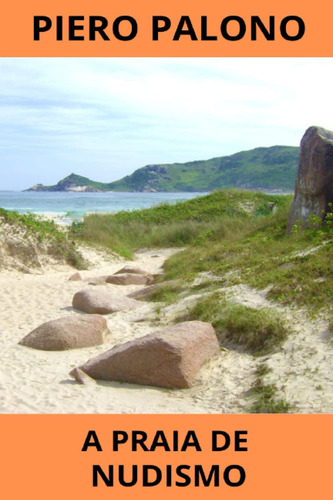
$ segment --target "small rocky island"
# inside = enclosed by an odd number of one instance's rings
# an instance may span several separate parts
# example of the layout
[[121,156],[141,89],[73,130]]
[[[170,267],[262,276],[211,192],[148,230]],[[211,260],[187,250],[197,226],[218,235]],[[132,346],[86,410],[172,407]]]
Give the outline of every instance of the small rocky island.
[[55,185],[49,186],[45,186],[39,183],[23,191],[32,192],[61,192],[65,191],[80,192],[101,192],[107,189],[101,189],[98,185],[104,183],[99,183],[91,180],[85,177],[73,173],[61,180]]

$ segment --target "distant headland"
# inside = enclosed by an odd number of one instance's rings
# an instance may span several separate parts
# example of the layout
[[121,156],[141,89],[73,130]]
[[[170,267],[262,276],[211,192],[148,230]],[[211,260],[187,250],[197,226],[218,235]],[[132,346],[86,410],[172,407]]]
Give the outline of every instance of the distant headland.
[[132,174],[110,183],[97,182],[85,177],[73,173],[51,186],[37,184],[25,190],[38,192],[49,191],[98,192],[114,191],[131,192],[202,192],[228,188],[240,188],[252,190],[275,190],[292,191],[294,187],[299,155],[299,147],[283,146],[273,146],[271,147],[261,147],[227,156],[219,157],[213,159],[183,163],[148,165],[136,170]]

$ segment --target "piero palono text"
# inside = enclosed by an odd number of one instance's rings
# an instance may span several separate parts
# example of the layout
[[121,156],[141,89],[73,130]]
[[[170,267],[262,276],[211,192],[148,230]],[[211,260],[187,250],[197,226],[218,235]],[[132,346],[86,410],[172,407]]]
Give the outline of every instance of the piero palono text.
[[294,42],[304,38],[306,28],[304,20],[299,15],[289,15],[282,17],[272,15],[261,17],[256,15],[244,17],[237,15],[232,15],[210,18],[204,15],[192,17],[188,15],[184,15],[174,18],[164,15],[153,15],[141,30],[139,20],[130,15],[123,15],[115,17],[107,17],[103,15],[78,15],[62,16],[34,15],[33,20],[33,41],[51,40],[62,41],[93,41],[100,40],[109,42],[113,40],[125,42],[132,41],[143,33],[146,38],[148,34],[152,41],[157,42],[161,40],[174,41],[188,40],[193,41],[214,42],[225,41],[236,42],[242,40],[248,40],[252,41],[263,40],[270,42],[277,40],[285,40],[289,42]]

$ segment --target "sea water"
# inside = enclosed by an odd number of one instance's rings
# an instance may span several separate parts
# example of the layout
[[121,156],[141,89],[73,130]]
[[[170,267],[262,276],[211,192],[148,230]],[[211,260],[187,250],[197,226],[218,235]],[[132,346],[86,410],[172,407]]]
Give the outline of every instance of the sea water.
[[10,210],[15,210],[20,213],[32,213],[40,215],[45,215],[53,217],[56,222],[64,224],[70,224],[74,221],[82,220],[85,214],[90,213],[102,213],[117,212],[123,210],[131,210],[151,207],[163,203],[173,203],[190,199],[194,197],[203,195],[208,193],[188,192],[162,193],[116,192],[90,193],[80,192],[26,192],[0,191],[0,207]]

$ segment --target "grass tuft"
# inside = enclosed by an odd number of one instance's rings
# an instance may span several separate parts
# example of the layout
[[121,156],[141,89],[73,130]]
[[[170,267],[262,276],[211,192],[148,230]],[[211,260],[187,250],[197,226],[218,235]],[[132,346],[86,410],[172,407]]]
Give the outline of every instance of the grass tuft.
[[179,295],[185,288],[180,284],[170,285],[166,285],[152,291],[149,295],[148,300],[154,302],[164,302],[165,305],[168,305],[174,302],[178,299]]
[[286,326],[278,313],[269,308],[257,310],[243,305],[226,301],[221,293],[214,293],[207,297],[199,300],[196,305],[178,320],[198,320],[210,322],[214,326],[221,344],[227,343],[232,346],[242,348],[254,355],[261,355],[274,351],[286,340],[288,333]]
[[279,399],[277,387],[273,384],[265,384],[263,380],[265,375],[269,373],[269,368],[264,363],[257,368],[257,377],[255,385],[251,388],[249,395],[255,399],[248,411],[251,413],[288,413],[290,409],[290,404],[286,401],[282,399]]

